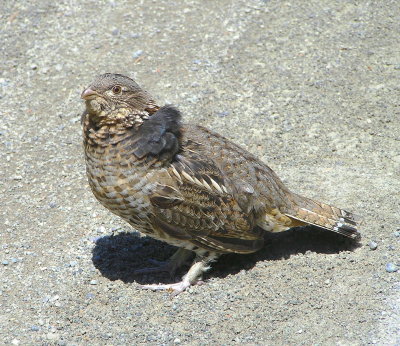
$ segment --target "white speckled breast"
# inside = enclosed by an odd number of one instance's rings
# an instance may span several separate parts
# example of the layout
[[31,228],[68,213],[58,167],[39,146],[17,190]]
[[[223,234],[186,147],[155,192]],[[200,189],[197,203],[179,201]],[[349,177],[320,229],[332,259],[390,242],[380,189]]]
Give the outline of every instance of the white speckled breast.
[[153,207],[150,202],[149,198],[156,186],[157,179],[151,178],[156,174],[160,175],[161,171],[167,171],[159,167],[156,170],[147,166],[142,162],[133,157],[129,157],[129,160],[121,158],[120,154],[114,155],[110,154],[109,148],[97,148],[97,151],[92,148],[86,148],[86,158],[87,174],[90,186],[95,196],[101,203],[105,207],[128,222],[133,227],[142,233],[150,235],[154,238],[164,241],[172,245],[185,248],[192,251],[195,247],[191,242],[176,239],[171,237],[166,233],[157,231],[152,227],[150,219]]
[[149,233],[151,228],[149,218],[151,214],[151,205],[148,197],[152,192],[156,184],[151,182],[151,177],[155,174],[154,170],[144,166],[146,164],[139,161],[132,155],[125,157],[120,156],[124,152],[123,148],[117,148],[121,145],[118,143],[111,146],[104,147],[85,144],[87,174],[90,186],[96,198],[107,208],[114,213],[128,221],[132,226],[145,233]]

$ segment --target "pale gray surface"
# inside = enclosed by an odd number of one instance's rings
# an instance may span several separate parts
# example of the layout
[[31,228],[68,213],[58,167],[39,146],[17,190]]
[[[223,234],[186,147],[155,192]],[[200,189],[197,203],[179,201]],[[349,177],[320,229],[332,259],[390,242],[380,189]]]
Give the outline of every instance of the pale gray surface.
[[[386,273],[385,266],[389,261],[400,266],[400,238],[393,234],[400,226],[400,120],[400,16],[399,1],[226,1],[76,1],[2,1],[0,20],[0,206],[0,340],[6,344],[175,344],[259,344],[390,345],[399,344],[400,272]],[[166,276],[145,277],[132,275],[132,269],[145,266],[148,258],[166,258],[174,249],[158,242],[124,234],[131,229],[100,206],[89,191],[84,172],[79,116],[83,108],[79,93],[99,72],[122,72],[132,76],[161,101],[177,104],[188,121],[201,123],[235,140],[269,164],[293,190],[356,212],[364,217],[362,245],[354,248],[340,237],[307,229],[268,237],[265,249],[252,256],[225,256],[214,267],[203,286],[197,286],[171,300],[170,294],[141,291],[136,283],[166,281]],[[367,244],[373,239],[379,247],[373,252]]]

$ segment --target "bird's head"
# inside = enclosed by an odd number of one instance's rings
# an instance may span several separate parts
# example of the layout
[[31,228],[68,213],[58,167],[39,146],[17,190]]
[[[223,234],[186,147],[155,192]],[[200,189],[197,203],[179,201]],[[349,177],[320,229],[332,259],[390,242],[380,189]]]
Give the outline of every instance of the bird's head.
[[97,77],[81,94],[81,98],[85,100],[86,104],[86,112],[92,121],[100,125],[112,125],[120,123],[129,126],[140,126],[148,117],[159,109],[149,94],[141,88],[135,81],[128,77],[120,74],[115,74],[107,73]]

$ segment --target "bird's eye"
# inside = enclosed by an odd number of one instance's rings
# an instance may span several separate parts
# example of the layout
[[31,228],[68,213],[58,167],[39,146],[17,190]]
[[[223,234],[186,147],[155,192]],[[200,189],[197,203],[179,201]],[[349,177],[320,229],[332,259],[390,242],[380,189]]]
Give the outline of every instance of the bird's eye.
[[121,86],[117,85],[115,85],[112,89],[113,93],[116,94],[120,94],[122,90]]

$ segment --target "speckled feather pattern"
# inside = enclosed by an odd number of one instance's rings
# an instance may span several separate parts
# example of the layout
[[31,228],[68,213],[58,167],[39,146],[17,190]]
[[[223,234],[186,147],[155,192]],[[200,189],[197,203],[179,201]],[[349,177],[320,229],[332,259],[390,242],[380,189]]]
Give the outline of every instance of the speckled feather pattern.
[[[199,126],[188,125],[184,127],[183,149],[172,163],[164,163],[152,157],[139,159],[132,152],[133,134],[116,128],[108,128],[109,133],[105,135],[103,127],[98,133],[90,132],[85,143],[87,170],[90,185],[96,198],[106,207],[129,222],[132,226],[142,232],[175,245],[186,243],[186,248],[202,247],[220,252],[235,252],[244,253],[256,251],[262,246],[262,233],[256,226],[258,225],[270,231],[281,231],[302,223],[319,225],[325,228],[334,228],[342,215],[341,210],[324,204],[315,202],[290,193],[281,182],[274,172],[251,155],[225,138]],[[158,197],[159,201],[161,196],[173,203],[179,200],[178,204],[164,208],[150,201]],[[209,150],[216,147],[220,150]],[[108,145],[104,145],[104,141],[108,141]]]
[[277,232],[286,230],[292,227],[310,224],[355,239],[359,238],[356,217],[351,213],[335,207],[300,196],[289,191],[273,171],[254,156],[224,137],[202,126],[182,124],[180,112],[171,106],[158,107],[147,92],[143,91],[125,75],[102,75],[83,94],[87,107],[82,119],[87,171],[89,183],[96,198],[107,208],[124,219],[139,231],[179,247],[194,251],[199,256],[209,260],[194,263],[179,289],[195,281],[207,266],[207,262],[224,253],[252,253],[263,247],[263,235],[265,231]]

